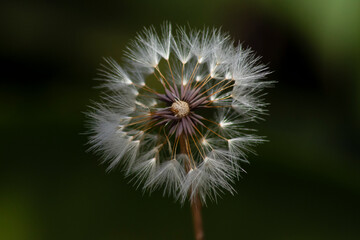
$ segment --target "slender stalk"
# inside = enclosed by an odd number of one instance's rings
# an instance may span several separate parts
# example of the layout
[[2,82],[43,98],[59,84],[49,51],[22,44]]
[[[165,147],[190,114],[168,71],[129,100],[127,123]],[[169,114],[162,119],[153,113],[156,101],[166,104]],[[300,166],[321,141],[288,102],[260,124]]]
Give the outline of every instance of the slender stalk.
[[201,209],[202,207],[201,202],[198,196],[197,194],[195,200],[191,203],[191,207],[192,213],[193,222],[195,237],[196,240],[204,240],[204,235],[202,218]]
[[[195,239],[198,240],[204,240],[204,237],[203,224],[201,211],[202,207],[198,194],[196,194],[195,198],[191,203],[191,208],[193,224]],[[190,153],[189,149],[187,149],[186,140],[186,138],[183,134],[180,138],[180,151],[181,153],[189,155]],[[185,166],[187,173],[190,169],[190,162],[188,162]],[[191,191],[189,194],[191,195]],[[190,155],[189,158],[190,160]]]

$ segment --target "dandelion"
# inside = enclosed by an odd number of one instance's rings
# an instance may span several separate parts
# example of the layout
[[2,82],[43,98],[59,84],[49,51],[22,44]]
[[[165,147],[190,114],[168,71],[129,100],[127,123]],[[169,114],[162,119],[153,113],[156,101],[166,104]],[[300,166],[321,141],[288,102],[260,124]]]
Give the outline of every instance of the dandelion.
[[[246,123],[258,120],[265,113],[262,90],[272,83],[263,79],[268,74],[267,67],[263,65],[250,49],[244,49],[240,43],[236,45],[229,35],[216,28],[206,28],[198,30],[179,27],[174,31],[169,23],[164,23],[159,34],[154,27],[146,28],[131,42],[125,53],[125,63],[121,66],[111,58],[106,58],[100,74],[104,91],[101,103],[97,103],[89,113],[91,124],[90,149],[103,154],[103,162],[108,163],[108,170],[120,167],[136,186],[150,192],[162,188],[164,195],[171,196],[183,203],[188,199],[192,203],[195,228],[201,229],[200,207],[208,200],[216,201],[219,195],[225,192],[235,193],[233,185],[243,171],[241,164],[246,161],[246,155],[254,144],[261,142],[262,138],[253,135],[251,130],[244,127]],[[197,239],[201,239],[202,231],[197,231],[198,235]]]

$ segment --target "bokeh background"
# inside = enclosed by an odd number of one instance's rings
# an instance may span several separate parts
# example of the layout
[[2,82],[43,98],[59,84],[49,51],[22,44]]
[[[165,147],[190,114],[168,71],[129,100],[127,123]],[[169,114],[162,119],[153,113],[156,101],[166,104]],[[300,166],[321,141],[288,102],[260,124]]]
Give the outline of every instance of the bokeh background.
[[235,187],[238,192],[235,196],[225,195],[216,203],[209,204],[203,211],[206,239],[308,239],[360,239],[360,6],[360,0],[305,0],[299,1],[271,0],[237,1],[233,0],[131,1],[36,1],[12,0],[0,2],[0,79],[0,240],[95,239],[107,240],[130,239],[192,239],[193,235],[189,206],[181,206],[168,198],[163,198],[159,192],[149,196],[135,190],[123,177],[120,171],[105,173],[105,166],[99,165],[98,157],[86,152],[86,140],[84,122],[90,99],[97,100],[99,93],[94,80],[103,57],[110,56],[120,61],[126,44],[143,26],[158,25],[167,20],[180,25],[189,24],[194,27],[221,26],[235,38],[256,51],[274,72],[268,78],[277,81],[275,88],[268,90],[267,101],[271,103],[267,120],[256,125],[260,135],[266,136],[270,141],[256,148],[258,155],[248,157],[252,164],[244,166],[247,172]]

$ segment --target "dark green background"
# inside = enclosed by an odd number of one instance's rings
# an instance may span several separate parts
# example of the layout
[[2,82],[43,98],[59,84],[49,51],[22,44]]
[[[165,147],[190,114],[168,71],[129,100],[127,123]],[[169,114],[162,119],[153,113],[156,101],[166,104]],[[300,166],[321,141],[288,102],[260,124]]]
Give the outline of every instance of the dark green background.
[[204,210],[204,222],[207,239],[360,239],[360,143],[360,0],[252,1],[223,0],[141,1],[16,1],[1,1],[0,8],[0,67],[1,71],[0,100],[0,240],[45,239],[193,239],[189,206],[182,206],[158,192],[149,197],[127,184],[120,171],[105,173],[105,166],[99,166],[98,157],[86,152],[84,129],[84,114],[91,99],[98,100],[99,90],[93,87],[99,83],[93,81],[102,58],[111,56],[120,61],[125,45],[143,26],[158,25],[165,20],[182,25],[189,23],[193,26],[221,26],[235,38],[256,51],[274,72],[268,79],[278,81],[275,88],[268,90],[267,101],[271,103],[267,120],[256,125],[260,135],[266,136],[271,141],[257,147],[258,156],[249,156],[251,164],[244,166],[248,173],[234,186],[239,193],[233,197],[227,194],[215,204],[210,204]]

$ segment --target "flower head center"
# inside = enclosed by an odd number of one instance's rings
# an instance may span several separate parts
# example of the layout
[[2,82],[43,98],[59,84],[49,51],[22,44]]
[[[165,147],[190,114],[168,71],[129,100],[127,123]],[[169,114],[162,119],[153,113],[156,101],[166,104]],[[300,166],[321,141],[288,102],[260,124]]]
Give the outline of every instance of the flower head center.
[[183,117],[189,114],[190,110],[189,106],[187,102],[181,101],[178,100],[178,101],[173,102],[172,107],[171,105],[171,110],[175,115],[177,117]]

